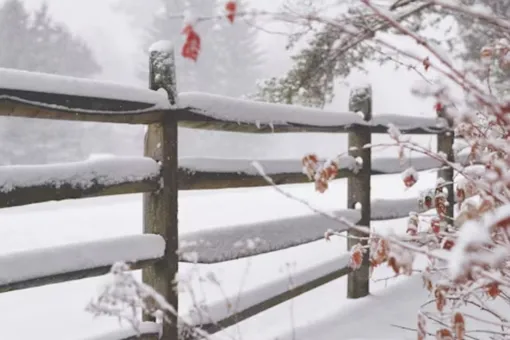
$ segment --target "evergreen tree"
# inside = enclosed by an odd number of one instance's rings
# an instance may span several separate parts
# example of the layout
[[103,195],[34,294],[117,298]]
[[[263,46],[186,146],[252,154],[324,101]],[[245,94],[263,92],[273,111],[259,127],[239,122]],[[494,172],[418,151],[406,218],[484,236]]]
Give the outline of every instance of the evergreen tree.
[[[199,91],[235,97],[246,95],[253,91],[260,72],[261,54],[257,46],[257,33],[255,29],[241,20],[232,25],[223,18],[202,21],[194,27],[201,37],[201,52],[196,63],[181,57],[183,21],[175,17],[184,13],[190,13],[195,17],[216,18],[222,9],[223,1],[211,0],[177,0],[172,2],[165,1],[163,10],[157,13],[151,26],[144,37],[143,49],[146,51],[153,42],[164,39],[174,42],[176,46],[176,61],[177,83],[179,92],[194,91]],[[148,79],[146,61],[141,68],[142,79]],[[241,3],[239,8],[243,8],[245,3]]]
[[[495,27],[482,22],[472,20],[472,18],[462,15],[456,15],[456,20],[458,24],[458,28],[460,41],[465,48],[461,50],[459,56],[464,60],[477,63],[479,62],[481,49],[488,43],[501,39],[510,39],[502,31],[495,28]],[[510,1],[506,0],[462,0],[462,3],[467,6],[477,5],[482,6],[494,14],[494,16],[506,19],[510,17]],[[509,81],[510,79],[510,70],[499,67],[499,63],[495,62],[491,67],[491,74],[480,74],[481,79],[491,75],[491,80],[494,84],[495,89],[500,91],[500,93],[507,92],[510,87]]]
[[[196,62],[186,60],[188,71],[194,82],[191,90],[219,94],[225,94],[221,85],[221,81],[225,78],[226,74],[222,58],[222,48],[220,34],[221,27],[216,20],[205,20],[195,25],[194,28],[201,38],[201,52]],[[187,11],[193,16],[197,18],[210,18],[218,15],[218,1],[214,0],[187,0]],[[180,54],[180,49],[176,52]]]
[[[33,13],[33,17],[28,13],[19,0],[8,0],[0,9],[0,47],[0,67],[72,76],[85,77],[100,71],[100,67],[95,62],[91,52],[82,40],[73,36],[66,27],[53,21],[49,15],[47,5],[43,4],[40,8]],[[0,117],[0,163],[5,164],[31,164],[57,162],[83,159],[84,132],[87,127],[86,123],[4,117]]]
[[[311,37],[309,45],[293,56],[294,66],[282,77],[274,77],[265,81],[252,97],[257,100],[318,107],[322,107],[333,99],[334,79],[347,77],[354,69],[363,69],[363,64],[367,61],[387,62],[391,59],[378,52],[380,48],[370,42],[370,37],[376,31],[382,31],[401,34],[361,5],[351,6],[346,14],[338,15],[338,21],[364,32],[365,37],[354,43],[358,37],[347,33],[336,24],[325,24],[313,27],[305,34],[300,33],[291,37],[289,47],[305,36]],[[437,11],[418,0],[394,0],[389,9],[393,11],[393,16],[405,27],[426,37],[425,31],[432,27],[444,30],[445,35],[441,41],[429,38],[433,42],[447,47],[463,61],[479,64],[481,48],[486,44],[499,38],[497,29],[483,22],[474,22],[472,18],[456,13],[452,16],[448,10]],[[491,10],[497,16],[507,19],[510,14],[510,0],[460,0],[465,6],[480,5]],[[508,79],[510,79],[510,70],[502,70],[496,64],[491,71],[500,89],[508,89]],[[446,30],[442,26],[445,18],[453,18],[455,24]],[[457,35],[445,34],[452,29],[456,29]],[[478,73],[483,80],[488,74]]]
[[[240,97],[250,95],[256,88],[256,84],[262,72],[261,66],[264,62],[263,58],[263,54],[258,44],[258,32],[248,19],[239,17],[233,25],[229,22],[223,20],[215,32],[218,58],[218,62],[224,70],[221,79],[222,94],[234,97]],[[237,4],[239,12],[244,12],[248,10],[247,2],[238,0]]]
[[7,0],[0,9],[0,42],[4,45],[0,49],[0,67],[23,69],[23,65],[30,65],[30,53],[26,53],[27,49],[30,45],[31,41],[29,35],[28,28],[30,24],[30,18],[23,5],[20,0]]

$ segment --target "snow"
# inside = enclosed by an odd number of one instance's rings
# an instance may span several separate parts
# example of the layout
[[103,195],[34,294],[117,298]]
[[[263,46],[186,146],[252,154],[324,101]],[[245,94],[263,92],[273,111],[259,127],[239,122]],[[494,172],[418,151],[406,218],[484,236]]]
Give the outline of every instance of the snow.
[[0,255],[0,286],[23,281],[65,273],[111,265],[117,261],[134,262],[144,260],[161,258],[164,254],[165,242],[160,235],[134,235],[88,242],[69,244],[53,247],[12,253],[5,255]]
[[231,315],[233,311],[242,311],[270,298],[288,291],[291,286],[296,287],[345,268],[348,264],[350,257],[350,253],[344,253],[317,265],[293,272],[291,281],[288,277],[283,277],[258,286],[251,290],[246,290],[237,299],[234,306],[229,305],[223,300],[213,303],[208,304],[204,307],[194,306],[183,319],[189,322],[193,325],[198,325],[208,323],[215,323]]
[[[187,233],[180,237],[180,251],[182,259],[190,262],[209,263],[221,262],[287,248],[321,239],[328,229],[341,231],[346,228],[337,222],[319,214],[310,214],[304,216],[285,218],[280,218],[263,222],[217,228],[199,232]],[[356,210],[339,210],[332,212],[335,216],[344,218],[353,223],[357,223],[361,217],[360,212]]]
[[[180,254],[181,260],[186,262],[213,263],[232,260],[248,256],[257,255],[272,251],[284,249],[298,245],[312,242],[323,238],[326,231],[330,229],[337,231],[345,230],[343,226],[328,218],[317,214],[309,213],[304,215],[289,217],[274,216],[275,218],[254,223],[247,223],[232,225],[208,227],[206,222],[204,227],[199,230],[190,232],[183,232],[180,237]],[[422,194],[434,188],[423,189],[423,184],[431,182],[425,181],[418,184],[420,188],[412,193],[409,198],[376,198],[371,201],[371,220],[376,221],[408,217],[411,211],[420,212],[424,211],[418,202]],[[344,218],[356,224],[360,218],[360,211],[351,209],[333,210],[333,215]],[[404,187],[401,180],[395,184]],[[338,185],[338,181],[334,181],[332,185]],[[430,180],[429,173],[426,180]],[[263,210],[260,206],[256,208]]]
[[[192,170],[209,172],[234,171],[253,173],[254,169],[249,165],[254,160],[264,165],[268,173],[272,173],[274,169],[288,167],[290,171],[296,171],[301,172],[301,161],[304,156],[311,153],[315,154],[321,159],[332,159],[340,155],[346,155],[348,150],[348,135],[344,133],[280,133],[260,134],[179,128],[179,157],[181,166],[188,167]],[[401,172],[406,168],[398,166],[396,159],[399,154],[399,148],[387,134],[372,134],[372,158],[376,167],[380,166],[379,158],[388,159],[390,168],[396,168],[396,172]],[[405,135],[411,142],[428,147],[432,150],[436,149],[437,135]],[[420,152],[406,152],[406,156],[411,157],[411,161],[404,160],[407,166],[415,166],[413,159],[420,157]],[[456,161],[460,163],[465,163],[470,150],[468,148],[463,150]],[[425,163],[433,162],[433,166],[439,163],[426,156],[421,156]],[[207,159],[208,165],[198,159]],[[239,165],[227,165],[227,163],[235,162]],[[281,164],[270,165],[273,162],[281,162]]]
[[417,128],[436,128],[441,120],[434,118],[416,117],[397,115],[376,115],[371,122],[365,122],[361,116],[351,112],[336,112],[294,105],[286,105],[251,101],[198,92],[183,92],[178,95],[178,108],[189,109],[194,112],[218,119],[236,122],[241,122],[261,124],[285,124],[290,123],[317,126],[343,126],[355,124],[366,125],[380,125],[387,126],[390,122],[402,130]]
[[[120,157],[104,155],[93,155],[88,160],[76,162],[46,165],[17,165],[0,167],[0,192],[9,192],[18,188],[36,186],[53,185],[57,187],[65,185],[86,189],[96,185],[111,185],[129,182],[134,182],[158,177],[160,169],[158,163],[151,158],[143,157]],[[254,159],[202,157],[194,157],[187,156],[179,158],[180,167],[192,172],[200,171],[205,172],[240,173],[256,176],[258,172],[251,164]],[[418,171],[439,167],[440,162],[428,156],[424,155],[417,157],[412,157],[403,165],[397,157],[374,157],[372,163],[372,169],[377,172],[384,173],[398,173],[407,168],[409,163]],[[262,159],[258,160],[268,175],[292,173],[302,173],[302,159]],[[340,168],[352,168],[353,158],[348,156],[339,158]],[[463,156],[457,160],[463,162]]]
[[[201,157],[184,156],[179,158],[179,166],[191,172],[209,172],[232,173],[241,173],[254,176],[260,173],[250,164],[256,159],[246,158],[231,158],[227,157],[223,158],[207,156]],[[415,170],[420,171],[441,167],[442,162],[428,155],[422,155],[414,156],[408,159],[403,164],[397,156],[378,157],[379,152],[373,150],[372,169],[375,172],[391,174],[394,173],[399,173],[406,169],[411,165]],[[292,173],[302,173],[302,158],[294,159],[269,159],[265,158],[256,160],[264,169],[266,174],[270,175]],[[356,161],[351,156],[342,156],[337,158],[338,160],[339,169],[352,169]],[[457,157],[457,161],[461,163],[465,162],[467,158],[463,153]]]
[[126,339],[130,337],[135,337],[141,334],[150,334],[159,333],[161,329],[161,325],[153,322],[142,322],[138,327],[138,332],[131,328],[123,329],[118,330],[109,332],[105,334],[98,336],[89,337],[83,340],[117,340]]
[[13,165],[0,167],[0,192],[6,193],[19,188],[38,186],[52,185],[58,187],[65,185],[86,189],[96,185],[111,185],[129,182],[134,182],[152,178],[157,178],[159,175],[160,168],[157,162],[150,158],[144,157],[118,157],[102,155],[93,155],[92,157],[84,161],[45,165]]
[[[146,103],[153,106],[154,109],[166,109],[170,108],[170,104],[165,94],[144,88],[124,85],[102,81],[49,74],[2,68],[0,68],[0,93],[4,90],[16,90],[48,93],[75,96],[99,98],[135,102]],[[0,97],[10,99],[9,95]]]
[[149,48],[149,53],[156,52],[172,53],[174,50],[174,46],[172,42],[167,40],[161,40],[152,44]]
[[[384,290],[384,285],[374,285],[376,289],[372,289],[370,296],[357,300],[343,300],[342,305],[336,312],[324,318],[318,322],[312,322],[296,328],[293,332],[288,331],[277,338],[281,340],[302,340],[314,338],[324,340],[338,339],[341,333],[341,339],[357,340],[364,339],[380,340],[385,339],[404,340],[417,338],[415,333],[402,330],[392,325],[399,325],[413,328],[416,323],[416,313],[422,302],[427,300],[427,291],[422,288],[423,284],[422,279],[419,275],[414,275],[409,278],[393,284]],[[243,340],[255,339],[255,337],[243,338]]]
[[375,221],[378,220],[384,220],[400,218],[407,217],[411,211],[420,212],[422,210],[419,205],[419,196],[415,197],[400,199],[373,199],[371,202],[371,220]]
[[[89,242],[129,235],[139,235],[142,231],[142,194],[46,203],[0,210],[0,254],[4,255],[41,248],[49,249],[72,243]],[[280,282],[292,280],[295,273],[302,273],[332,262],[346,251],[345,240],[333,237],[330,242],[321,240],[275,252],[228,262],[208,265],[180,264],[179,275],[184,282],[180,287],[180,309],[183,316],[197,304],[219,306],[220,301],[235,301],[240,298],[246,306],[250,301],[243,298],[244,294]],[[21,340],[56,336],[68,340],[93,339],[116,330],[129,330],[131,325],[118,323],[114,318],[94,318],[83,310],[105,278],[101,277],[0,294],[0,307],[11,312],[2,314],[1,338]],[[278,218],[289,218],[310,215],[309,211],[301,205],[276,193],[272,187],[215,190],[179,191],[179,221],[182,240],[188,233],[211,230],[225,226],[263,222]],[[304,331],[307,326],[320,325],[331,326],[323,321],[358,303],[365,301],[346,301],[346,278],[341,278],[253,317],[220,333],[236,338],[242,333],[242,339],[274,339],[294,328]],[[403,301],[395,297],[395,308],[390,308],[393,316],[377,321],[382,315],[371,313],[372,303],[360,308],[357,314],[380,329],[383,335],[398,340],[403,330],[394,329],[384,322],[390,320],[414,327],[415,306],[423,302],[420,291],[410,286],[410,291],[402,296],[408,299]],[[406,191],[399,175],[383,175],[374,177],[372,184],[372,196],[373,200],[412,199],[435,182],[436,171],[420,173],[420,181]],[[316,193],[312,184],[287,185],[281,186],[293,195],[305,199],[322,210],[334,211],[347,205],[346,179],[332,181],[329,191],[323,194]],[[372,227],[384,229],[407,225],[407,219],[372,222]],[[345,332],[359,338],[377,330],[351,329],[349,325],[342,323]],[[374,273],[376,280],[392,275],[386,269]],[[384,281],[372,283],[375,293],[387,286]],[[206,279],[213,273],[220,286]],[[28,318],[32,321],[30,329],[24,326]],[[188,292],[193,289],[194,296]],[[350,340],[348,336],[341,338]]]
[[[245,158],[224,158],[202,157],[183,157],[179,159],[179,166],[192,172],[198,172],[196,171],[207,172],[236,173],[242,173],[255,176],[260,174],[256,168],[252,166],[253,159]],[[267,174],[271,174],[302,173],[303,166],[301,159],[263,159],[257,161],[261,164]],[[352,169],[355,162],[352,157],[340,157],[339,169]]]
[[499,251],[500,246],[498,245],[489,253],[485,251],[486,244],[493,244],[491,234],[496,226],[505,224],[510,215],[510,210],[507,205],[503,205],[489,212],[485,213],[480,220],[469,220],[462,224],[456,241],[456,245],[448,255],[448,266],[449,272],[452,278],[461,278],[470,270],[475,259],[477,264],[486,261],[490,263],[498,259],[501,254]]

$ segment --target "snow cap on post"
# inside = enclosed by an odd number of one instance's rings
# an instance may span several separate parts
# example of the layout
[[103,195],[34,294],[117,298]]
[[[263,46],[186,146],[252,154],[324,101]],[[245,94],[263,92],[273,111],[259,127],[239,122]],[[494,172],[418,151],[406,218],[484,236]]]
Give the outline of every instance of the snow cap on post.
[[174,50],[174,46],[172,42],[167,40],[161,40],[152,44],[149,48],[149,53],[157,52],[162,53],[166,53],[171,54]]
[[371,110],[372,102],[372,89],[370,84],[354,87],[351,91],[349,99],[349,110],[353,112],[359,112],[363,113],[363,118],[366,122],[372,120],[372,108]]
[[170,41],[160,40],[149,47],[150,59],[150,89],[155,90],[164,89],[167,93],[168,99],[172,105],[176,105],[177,95],[175,65],[175,58],[173,45]]

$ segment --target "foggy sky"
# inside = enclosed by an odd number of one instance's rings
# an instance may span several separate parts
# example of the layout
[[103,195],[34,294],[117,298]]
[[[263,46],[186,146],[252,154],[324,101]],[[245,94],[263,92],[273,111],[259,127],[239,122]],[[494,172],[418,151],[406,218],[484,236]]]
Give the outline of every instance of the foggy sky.
[[[72,31],[86,39],[105,71],[98,77],[101,79],[131,84],[143,85],[137,77],[135,71],[135,66],[140,60],[135,58],[139,49],[139,42],[130,27],[124,14],[112,9],[112,5],[118,2],[113,0],[47,0],[50,12],[56,20],[64,22]],[[406,70],[394,71],[392,64],[382,67],[376,65],[370,65],[368,75],[356,71],[348,80],[352,83],[369,82],[373,87],[375,113],[391,113],[411,115],[433,115],[432,107],[433,103],[429,100],[425,101],[412,97],[409,93],[409,87],[420,77]],[[260,43],[263,50],[270,53],[271,57],[264,66],[267,74],[277,76],[290,67],[289,52],[285,51],[285,36],[260,32]],[[336,91],[336,97],[333,102],[332,107],[339,110],[346,110],[349,87],[340,85]],[[276,10],[283,0],[250,0],[251,6],[269,10]],[[38,6],[42,0],[24,0],[27,7]]]

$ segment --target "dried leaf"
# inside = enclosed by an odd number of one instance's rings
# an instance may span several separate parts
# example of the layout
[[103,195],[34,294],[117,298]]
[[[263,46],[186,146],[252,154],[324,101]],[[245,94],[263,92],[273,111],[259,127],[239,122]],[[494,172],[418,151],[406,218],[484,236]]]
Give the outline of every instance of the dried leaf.
[[397,275],[400,273],[400,268],[395,258],[396,257],[390,257],[388,260],[388,266],[390,266]]
[[497,297],[501,292],[499,288],[499,287],[498,283],[493,282],[486,286],[486,291],[489,296],[493,298]]
[[441,222],[439,218],[435,217],[431,219],[431,231],[432,229],[433,233],[438,234],[440,231],[440,224]]
[[427,334],[426,329],[426,320],[425,316],[422,313],[418,313],[417,324],[417,336],[418,340],[422,340],[426,339]]
[[349,265],[353,270],[359,269],[361,267],[363,259],[363,249],[362,244],[358,243],[351,248],[351,254],[350,258]]
[[416,213],[412,212],[408,220],[408,224],[407,228],[406,233],[412,236],[416,236],[418,231],[419,221],[418,215]]
[[442,241],[441,248],[447,250],[449,250],[453,248],[455,244],[454,241],[448,238],[444,238]]
[[303,172],[303,173],[307,175],[310,180],[314,177],[318,166],[318,159],[317,155],[313,154],[309,154],[302,158]]
[[455,334],[457,340],[463,340],[465,336],[465,322],[463,317],[461,313],[457,312],[456,312],[453,317],[453,327]]
[[436,211],[440,218],[442,218],[446,217],[447,213],[447,205],[446,207],[447,202],[446,198],[444,194],[445,193],[439,192],[441,193],[436,193],[434,200]]
[[412,187],[418,180],[418,174],[414,168],[411,167],[407,169],[402,173],[402,177],[404,184],[407,188]]
[[423,61],[423,63],[422,61],[425,71],[427,71],[431,65],[429,57],[426,57]]
[[436,287],[434,294],[435,298],[436,306],[437,310],[441,312],[444,308],[446,304],[446,300],[444,290],[440,287]]
[[439,329],[436,333],[436,340],[453,340],[453,336],[450,330],[443,328],[445,329]]

